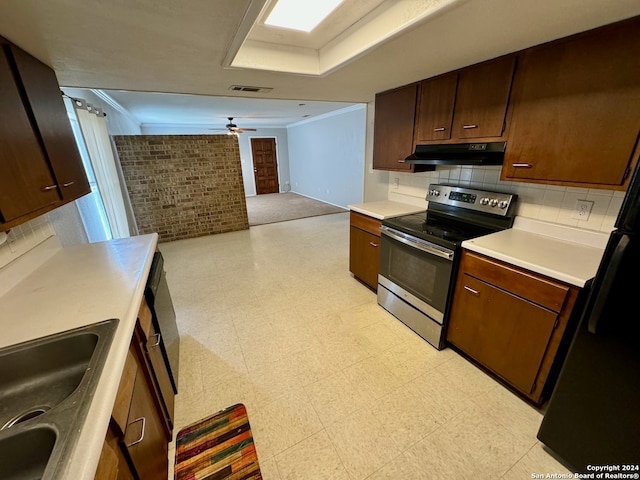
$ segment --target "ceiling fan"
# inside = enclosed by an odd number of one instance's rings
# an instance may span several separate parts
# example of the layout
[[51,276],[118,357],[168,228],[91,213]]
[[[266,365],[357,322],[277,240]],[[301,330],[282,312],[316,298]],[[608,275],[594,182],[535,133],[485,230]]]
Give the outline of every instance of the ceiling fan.
[[233,123],[233,118],[235,117],[227,117],[229,121],[229,122],[225,127],[224,129],[211,129],[209,130],[220,131],[224,131],[226,130],[228,134],[232,135],[233,134],[237,135],[244,132],[249,131],[256,131],[256,129],[254,128],[241,128],[237,127],[237,125]]

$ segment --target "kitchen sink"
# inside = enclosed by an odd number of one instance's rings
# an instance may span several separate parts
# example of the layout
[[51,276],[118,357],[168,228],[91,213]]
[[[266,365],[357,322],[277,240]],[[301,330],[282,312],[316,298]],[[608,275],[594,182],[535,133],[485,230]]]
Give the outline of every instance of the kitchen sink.
[[48,427],[38,427],[0,439],[0,470],[2,478],[7,480],[20,479],[37,479],[42,478],[55,445],[57,437],[56,431]]
[[78,434],[84,421],[100,377],[118,323],[118,319],[110,319],[87,326],[0,349],[0,453],[0,470],[2,478],[58,478],[77,441]]

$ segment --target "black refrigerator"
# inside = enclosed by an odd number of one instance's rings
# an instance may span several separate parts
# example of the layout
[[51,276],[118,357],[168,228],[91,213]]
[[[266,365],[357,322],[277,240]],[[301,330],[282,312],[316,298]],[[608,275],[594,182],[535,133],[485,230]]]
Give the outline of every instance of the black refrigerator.
[[[549,403],[538,434],[541,442],[575,472],[590,472],[588,465],[637,465],[640,461],[640,179],[640,171],[637,167],[635,172],[595,278],[576,332]],[[625,473],[639,473],[633,469]]]

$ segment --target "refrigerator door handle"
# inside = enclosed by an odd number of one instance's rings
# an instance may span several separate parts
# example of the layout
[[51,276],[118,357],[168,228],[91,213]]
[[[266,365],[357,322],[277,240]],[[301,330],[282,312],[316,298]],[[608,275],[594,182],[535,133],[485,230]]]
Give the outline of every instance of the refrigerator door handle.
[[610,295],[619,270],[624,258],[626,250],[630,242],[630,237],[624,234],[615,248],[608,268],[603,278],[602,283],[596,297],[596,301],[589,315],[588,322],[588,331],[593,334],[597,333],[598,324],[605,306],[607,299]]

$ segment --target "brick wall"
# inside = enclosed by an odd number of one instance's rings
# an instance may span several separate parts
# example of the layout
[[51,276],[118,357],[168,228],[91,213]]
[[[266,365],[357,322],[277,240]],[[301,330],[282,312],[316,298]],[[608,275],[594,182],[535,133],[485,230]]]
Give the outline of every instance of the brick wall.
[[163,242],[245,229],[249,229],[237,136],[219,135],[139,135],[133,136],[113,136],[118,153],[140,234],[155,232],[159,233],[159,241]]

